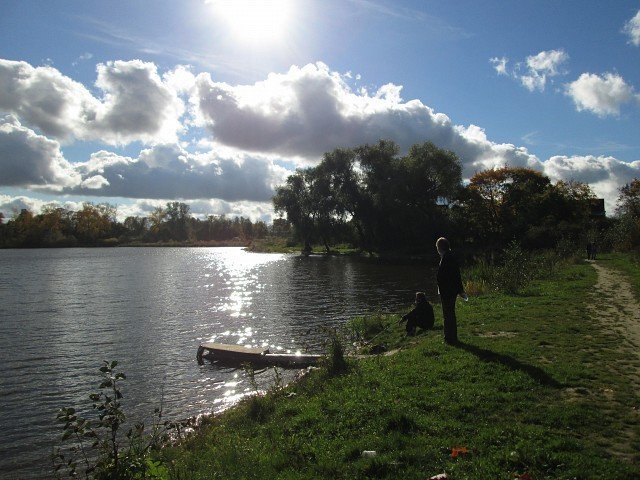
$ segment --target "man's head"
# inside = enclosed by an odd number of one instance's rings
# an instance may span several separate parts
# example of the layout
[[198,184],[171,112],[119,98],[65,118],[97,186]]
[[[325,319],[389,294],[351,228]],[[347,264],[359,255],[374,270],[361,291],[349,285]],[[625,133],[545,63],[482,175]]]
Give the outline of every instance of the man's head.
[[440,237],[436,242],[436,247],[438,251],[441,255],[445,253],[450,250],[450,245],[448,240],[444,237]]
[[415,302],[418,303],[420,303],[426,301],[426,294],[423,292],[416,292]]

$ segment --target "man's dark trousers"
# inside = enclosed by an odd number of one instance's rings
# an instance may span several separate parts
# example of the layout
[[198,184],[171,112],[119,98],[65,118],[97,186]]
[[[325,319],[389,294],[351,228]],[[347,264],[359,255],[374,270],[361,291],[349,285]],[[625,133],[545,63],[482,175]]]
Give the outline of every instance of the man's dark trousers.
[[456,296],[441,296],[441,300],[444,320],[444,337],[446,343],[452,344],[457,342],[457,323],[455,313]]

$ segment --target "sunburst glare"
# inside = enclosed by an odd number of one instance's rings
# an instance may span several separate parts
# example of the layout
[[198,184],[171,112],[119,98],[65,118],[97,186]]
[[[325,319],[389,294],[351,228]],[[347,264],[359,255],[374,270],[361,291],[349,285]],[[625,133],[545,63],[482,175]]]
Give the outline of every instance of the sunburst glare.
[[210,0],[206,3],[211,5],[215,14],[228,26],[234,37],[241,41],[252,43],[275,42],[282,39],[288,30],[291,16],[292,4],[291,0]]

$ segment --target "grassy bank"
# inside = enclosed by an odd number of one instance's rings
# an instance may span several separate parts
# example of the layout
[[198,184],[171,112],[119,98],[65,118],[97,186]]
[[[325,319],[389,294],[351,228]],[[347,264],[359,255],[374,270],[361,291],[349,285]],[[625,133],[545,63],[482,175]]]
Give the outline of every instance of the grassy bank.
[[[588,318],[587,307],[596,277],[592,268],[585,264],[562,267],[549,280],[533,282],[525,295],[486,294],[458,304],[460,347],[443,345],[441,315],[437,307],[436,329],[406,341],[399,326],[394,326],[375,340],[402,346],[398,354],[351,362],[347,374],[331,376],[321,369],[286,389],[249,401],[212,421],[182,446],[162,450],[166,478],[197,479],[226,478],[311,478],[383,478],[422,479],[446,471],[451,479],[510,479],[527,474],[534,479],[623,479],[640,478],[638,399],[627,381],[624,355],[617,350],[618,339]],[[452,447],[466,447],[469,453],[452,458]],[[376,457],[362,457],[363,450],[376,450]],[[395,317],[380,317],[380,322],[395,322]]]
[[[303,244],[291,244],[286,238],[278,237],[266,237],[268,238],[253,240],[246,250],[257,253],[301,253],[303,249]],[[365,255],[361,251],[348,245],[333,245],[328,253],[324,246],[314,245],[311,249],[311,254],[327,255]]]

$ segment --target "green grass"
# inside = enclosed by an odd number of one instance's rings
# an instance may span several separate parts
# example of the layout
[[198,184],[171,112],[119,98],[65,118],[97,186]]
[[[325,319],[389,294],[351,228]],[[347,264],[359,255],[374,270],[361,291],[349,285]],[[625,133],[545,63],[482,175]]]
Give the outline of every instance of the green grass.
[[[551,278],[533,283],[524,295],[513,296],[494,294],[478,296],[458,305],[460,347],[443,345],[441,311],[436,305],[436,328],[407,340],[403,335],[403,325],[394,323],[398,316],[387,316],[371,322],[369,333],[379,332],[379,325],[392,325],[375,340],[401,349],[400,353],[351,362],[346,374],[330,376],[321,369],[283,390],[244,402],[224,415],[211,419],[189,440],[178,447],[164,449],[159,456],[165,461],[165,478],[190,479],[316,479],[320,478],[343,479],[376,478],[421,479],[446,471],[451,479],[513,479],[516,474],[528,473],[533,479],[640,479],[640,431],[637,409],[640,403],[628,380],[624,356],[618,349],[615,334],[601,329],[587,314],[587,303],[597,276],[590,266],[583,264],[563,267]],[[465,446],[471,453],[453,460],[450,449]],[[375,458],[362,458],[362,450],[376,450]]]

